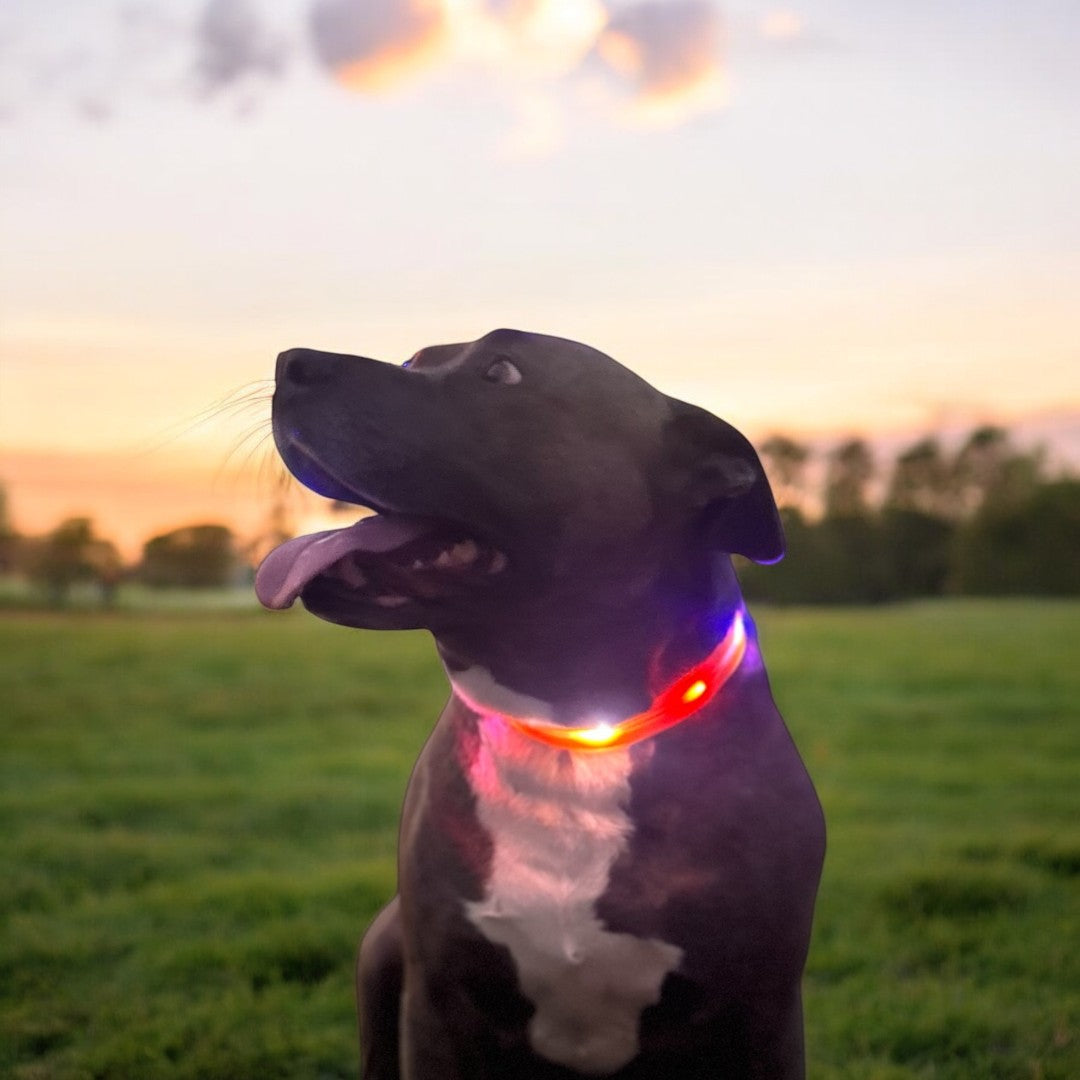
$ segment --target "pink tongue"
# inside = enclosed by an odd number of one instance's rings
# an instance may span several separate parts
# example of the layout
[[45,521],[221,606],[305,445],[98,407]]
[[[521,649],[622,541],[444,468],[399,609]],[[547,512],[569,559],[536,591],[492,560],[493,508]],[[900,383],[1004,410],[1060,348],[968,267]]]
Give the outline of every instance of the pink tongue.
[[255,580],[256,593],[262,605],[274,609],[287,608],[295,601],[307,583],[345,556],[355,552],[379,554],[394,550],[431,530],[431,523],[421,518],[373,515],[345,528],[325,531],[298,537],[285,542],[269,553],[259,566]]

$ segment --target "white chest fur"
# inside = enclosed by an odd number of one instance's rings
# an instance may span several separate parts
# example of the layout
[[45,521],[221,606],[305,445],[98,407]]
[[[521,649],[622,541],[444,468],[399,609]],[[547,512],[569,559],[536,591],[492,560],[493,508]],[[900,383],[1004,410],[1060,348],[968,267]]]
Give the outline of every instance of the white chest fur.
[[466,915],[488,939],[507,948],[516,966],[521,990],[536,1008],[528,1029],[531,1047],[544,1058],[588,1074],[608,1074],[629,1062],[638,1051],[638,1025],[642,1010],[659,999],[662,980],[681,960],[682,950],[672,944],[609,931],[596,915],[595,904],[608,885],[612,865],[628,844],[633,825],[626,811],[631,767],[630,750],[572,753],[543,746],[507,726],[498,716],[480,720],[480,746],[469,773],[479,819],[493,842],[492,868],[483,900],[466,903]]

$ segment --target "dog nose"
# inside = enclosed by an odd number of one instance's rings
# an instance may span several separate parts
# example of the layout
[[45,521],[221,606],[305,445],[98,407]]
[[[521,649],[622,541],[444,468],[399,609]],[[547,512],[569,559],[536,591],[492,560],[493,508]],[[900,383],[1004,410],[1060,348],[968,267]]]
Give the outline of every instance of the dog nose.
[[333,377],[336,355],[303,348],[293,348],[279,354],[276,367],[276,380],[279,385],[290,383],[296,386],[310,386],[329,381]]

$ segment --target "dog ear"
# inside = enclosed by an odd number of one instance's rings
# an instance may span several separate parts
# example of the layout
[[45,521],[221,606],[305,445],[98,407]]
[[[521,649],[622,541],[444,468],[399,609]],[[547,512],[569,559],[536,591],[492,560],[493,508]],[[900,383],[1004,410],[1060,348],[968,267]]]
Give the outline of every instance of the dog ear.
[[784,556],[785,546],[782,524],[768,480],[757,454],[747,439],[735,428],[700,408],[673,400],[672,432],[684,482],[683,495],[693,509],[700,512],[711,544],[725,552],[742,555],[758,563],[778,562]]

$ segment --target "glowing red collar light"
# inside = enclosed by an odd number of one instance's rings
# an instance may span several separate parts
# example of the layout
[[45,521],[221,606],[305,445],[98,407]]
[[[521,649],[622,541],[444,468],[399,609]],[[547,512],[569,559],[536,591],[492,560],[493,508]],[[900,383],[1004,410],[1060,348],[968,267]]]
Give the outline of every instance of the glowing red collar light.
[[517,730],[544,744],[561,749],[582,750],[607,750],[622,747],[653,736],[683,721],[711,701],[738,668],[745,653],[747,641],[742,612],[737,611],[727,632],[714,651],[701,662],[677,679],[655,699],[647,710],[614,724],[602,723],[572,728],[541,720],[504,716],[505,720]]

